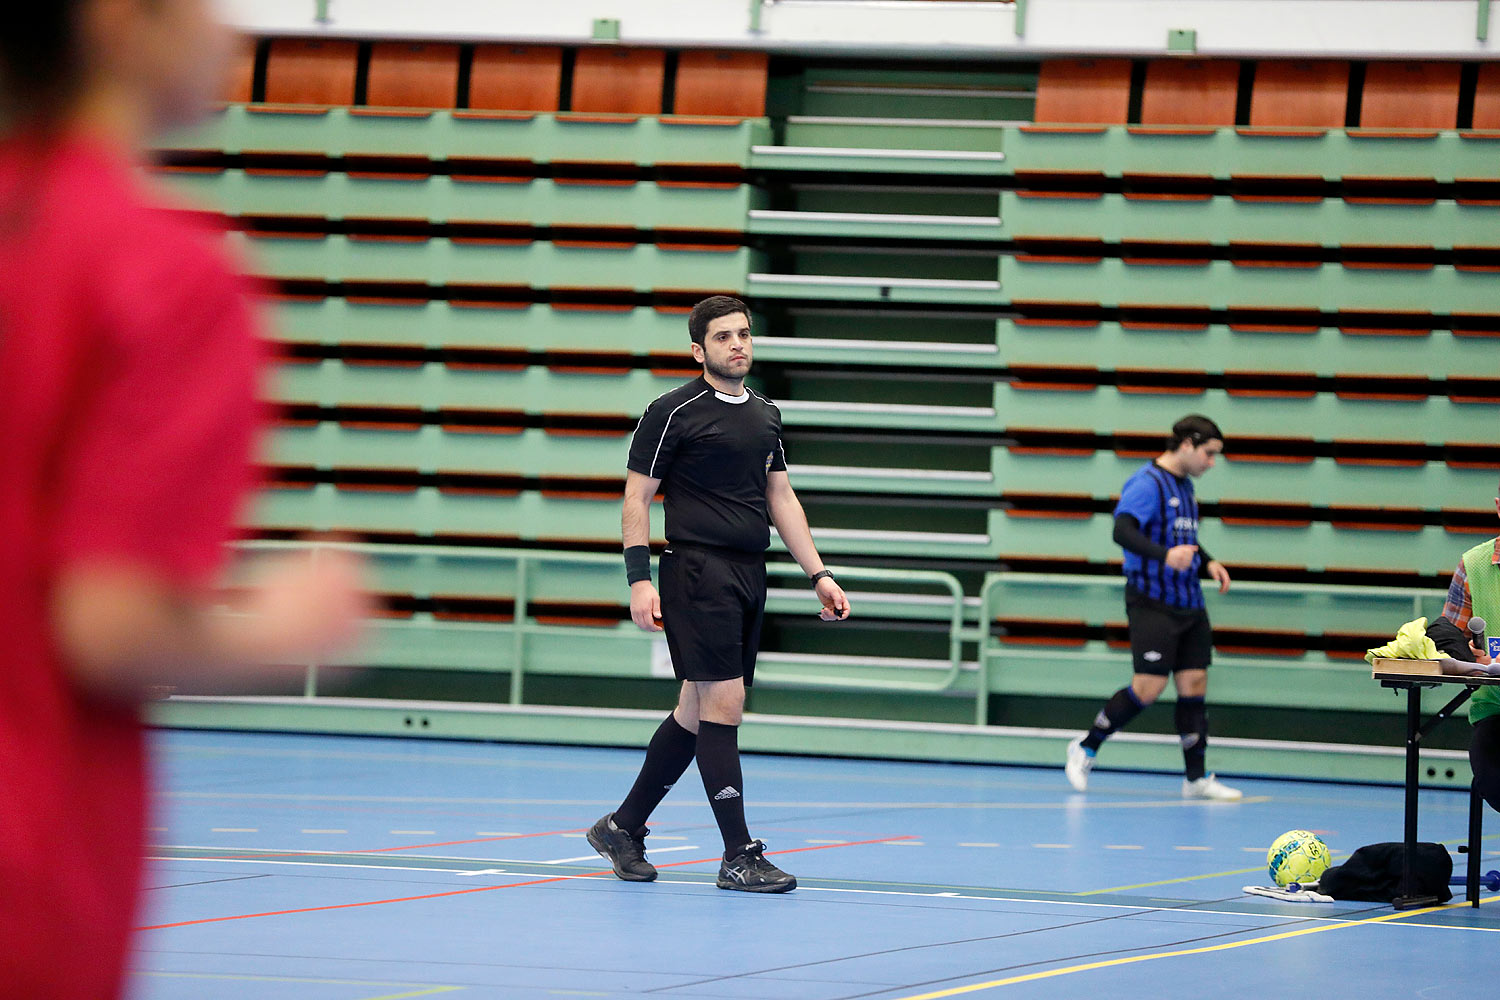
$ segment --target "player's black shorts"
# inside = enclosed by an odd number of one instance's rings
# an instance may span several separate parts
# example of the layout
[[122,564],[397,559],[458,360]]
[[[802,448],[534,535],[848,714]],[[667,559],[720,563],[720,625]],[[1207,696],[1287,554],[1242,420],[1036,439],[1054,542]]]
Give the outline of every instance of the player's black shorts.
[[1212,632],[1206,610],[1179,608],[1148,597],[1132,587],[1126,586],[1126,606],[1134,672],[1139,673],[1166,676],[1178,670],[1208,668],[1212,658]]
[[766,596],[765,554],[669,543],[659,562],[659,590],[665,634],[675,675],[681,680],[708,681],[743,678],[746,686],[751,686],[759,646]]

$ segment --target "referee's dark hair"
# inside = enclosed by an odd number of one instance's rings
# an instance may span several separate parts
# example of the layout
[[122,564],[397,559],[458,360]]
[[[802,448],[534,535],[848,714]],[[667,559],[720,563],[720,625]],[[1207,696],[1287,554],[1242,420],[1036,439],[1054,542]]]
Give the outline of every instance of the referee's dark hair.
[[79,21],[87,0],[47,0],[17,4],[7,17],[7,26],[0,33],[0,131],[8,131],[18,126],[42,123],[55,116],[72,98],[82,82]]
[[1195,448],[1210,440],[1216,439],[1223,442],[1225,437],[1217,424],[1207,417],[1200,414],[1190,414],[1178,420],[1173,426],[1170,434],[1167,439],[1167,451],[1176,451],[1184,441],[1190,441]]
[[706,336],[708,325],[716,319],[737,313],[743,313],[749,322],[750,314],[748,307],[739,299],[724,295],[715,295],[698,302],[693,308],[689,317],[688,324],[691,341],[702,347]]

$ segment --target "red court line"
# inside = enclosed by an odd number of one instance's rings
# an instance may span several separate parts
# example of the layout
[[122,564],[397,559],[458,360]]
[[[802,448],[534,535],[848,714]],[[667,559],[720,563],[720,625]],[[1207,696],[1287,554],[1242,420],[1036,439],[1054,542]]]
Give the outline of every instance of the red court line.
[[[318,912],[441,898],[559,882],[612,874],[612,868],[578,875],[558,876],[493,886],[486,886],[428,894],[377,900],[197,919],[165,924],[136,927],[136,931],[149,931],[264,917]],[[772,855],[866,845],[914,839],[913,834],[862,841],[804,847],[766,853]],[[708,863],[722,860],[719,855],[708,858],[677,862],[656,867],[662,868]]]
[[422,844],[342,851],[298,851],[279,853],[265,853],[198,856],[179,860],[249,860],[263,858],[302,857],[317,857],[330,855],[382,853],[438,847],[513,840],[584,832],[589,828],[575,828],[564,830],[479,838]]

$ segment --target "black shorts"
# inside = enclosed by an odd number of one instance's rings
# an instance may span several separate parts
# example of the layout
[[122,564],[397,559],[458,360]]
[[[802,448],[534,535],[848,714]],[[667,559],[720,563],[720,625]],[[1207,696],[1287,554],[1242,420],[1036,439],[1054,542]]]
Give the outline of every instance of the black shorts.
[[1179,608],[1145,596],[1131,586],[1126,587],[1126,608],[1134,671],[1141,674],[1167,676],[1178,670],[1205,669],[1210,665],[1212,657],[1212,630],[1205,610]]
[[766,602],[766,575],[764,554],[669,543],[658,563],[663,626],[675,675],[681,680],[710,681],[743,678],[746,687],[752,684]]

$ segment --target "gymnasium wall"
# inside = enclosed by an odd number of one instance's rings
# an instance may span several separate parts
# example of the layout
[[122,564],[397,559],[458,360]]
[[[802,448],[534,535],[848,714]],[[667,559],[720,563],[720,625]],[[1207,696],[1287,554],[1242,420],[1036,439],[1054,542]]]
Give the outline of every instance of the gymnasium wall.
[[691,375],[684,311],[714,291],[745,296],[756,316],[758,386],[782,405],[790,469],[826,559],[843,567],[867,614],[839,629],[817,628],[794,576],[772,593],[764,677],[751,710],[944,722],[1079,726],[1123,676],[1124,623],[1109,513],[1125,476],[1154,453],[1176,416],[1205,411],[1226,428],[1227,460],[1200,482],[1206,545],[1235,571],[1237,590],[1216,603],[1216,732],[1384,743],[1399,724],[1397,699],[1374,686],[1359,655],[1416,613],[1435,614],[1459,552],[1495,531],[1497,359],[1500,76],[1480,62],[1119,57],[971,60],[631,45],[266,36],[245,44],[228,102],[203,128],[162,144],[162,180],[227,217],[231,241],[266,279],[274,318],[278,420],[264,456],[269,482],[246,528],[265,543],[336,529],[369,546],[387,611],[350,692],[386,698],[644,707],[665,701],[660,652],[629,624],[616,552],[624,453],[635,417],[652,398]]

